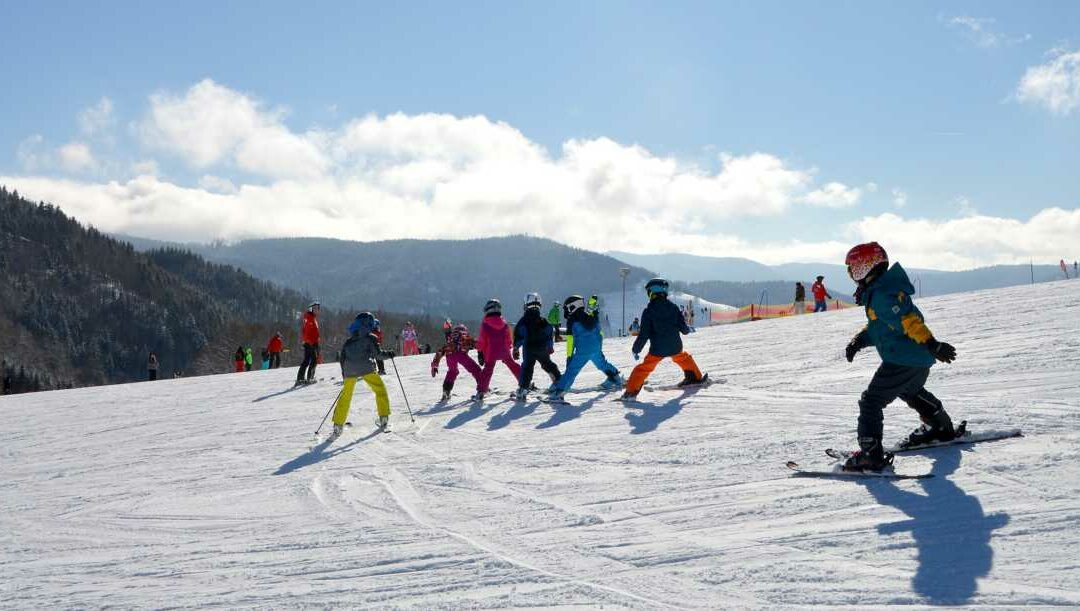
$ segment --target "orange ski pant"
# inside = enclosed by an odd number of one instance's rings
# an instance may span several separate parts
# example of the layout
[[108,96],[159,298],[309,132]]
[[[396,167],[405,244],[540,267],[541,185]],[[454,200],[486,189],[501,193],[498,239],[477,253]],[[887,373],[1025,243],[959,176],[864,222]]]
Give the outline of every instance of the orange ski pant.
[[[634,368],[626,386],[625,392],[632,395],[638,393],[651,373],[665,357],[657,356],[650,353],[645,356],[643,361]],[[700,379],[702,375],[692,356],[684,351],[669,358],[684,371],[693,373],[696,379]]]

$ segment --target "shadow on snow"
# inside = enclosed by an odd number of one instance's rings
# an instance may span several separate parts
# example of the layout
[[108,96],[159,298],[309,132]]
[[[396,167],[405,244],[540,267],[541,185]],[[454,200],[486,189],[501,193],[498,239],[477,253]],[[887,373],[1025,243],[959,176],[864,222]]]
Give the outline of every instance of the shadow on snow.
[[947,478],[959,468],[963,452],[972,450],[953,447],[925,451],[921,453],[932,457],[934,478],[917,480],[925,495],[898,489],[896,482],[888,480],[868,480],[864,484],[879,504],[893,507],[908,515],[911,519],[878,526],[880,535],[889,536],[908,531],[917,548],[918,569],[912,579],[912,589],[933,604],[962,605],[968,603],[977,591],[977,579],[988,575],[993,563],[993,551],[990,543],[992,532],[1005,526],[1009,521],[1008,515],[1000,512],[987,516],[977,498],[967,494],[955,483]]
[[381,430],[375,429],[366,436],[354,440],[344,445],[329,451],[327,449],[334,440],[329,438],[321,442],[309,451],[283,464],[272,475],[283,475],[304,467],[312,465],[337,455],[350,451],[358,444],[381,434]]
[[596,396],[577,405],[570,404],[550,403],[553,409],[553,413],[548,420],[537,425],[535,429],[542,429],[551,428],[578,418],[587,410],[593,406],[602,396]]
[[654,431],[658,428],[659,424],[675,416],[683,407],[683,403],[702,389],[702,385],[684,389],[679,396],[660,405],[645,403],[640,401],[625,404],[628,410],[638,410],[642,412],[627,411],[625,417],[631,426],[630,434],[642,434]]

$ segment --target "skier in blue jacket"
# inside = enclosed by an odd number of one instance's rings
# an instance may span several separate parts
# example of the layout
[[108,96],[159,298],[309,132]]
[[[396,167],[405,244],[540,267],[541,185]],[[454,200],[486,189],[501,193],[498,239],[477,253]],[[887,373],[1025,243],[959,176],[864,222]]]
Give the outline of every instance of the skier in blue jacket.
[[900,398],[918,413],[923,424],[900,443],[901,447],[955,439],[956,433],[951,420],[940,401],[924,387],[934,360],[950,363],[956,358],[956,349],[949,344],[936,340],[924,322],[923,315],[910,299],[915,290],[902,267],[897,263],[890,268],[886,251],[876,241],[852,247],[846,257],[849,275],[858,285],[854,296],[858,304],[864,306],[868,323],[849,343],[844,354],[850,363],[859,350],[872,345],[877,349],[882,362],[859,401],[858,438],[860,450],[853,454],[844,465],[845,470],[880,471],[892,463],[892,455],[885,453],[882,445],[883,429],[883,409],[896,398]]
[[625,383],[616,367],[606,360],[602,351],[603,338],[598,319],[595,298],[591,298],[589,307],[582,296],[572,295],[564,301],[563,312],[567,330],[566,344],[568,357],[565,371],[549,393],[552,398],[561,398],[572,385],[579,373],[586,363],[591,362],[606,375],[607,379],[602,385],[606,390],[622,387]]

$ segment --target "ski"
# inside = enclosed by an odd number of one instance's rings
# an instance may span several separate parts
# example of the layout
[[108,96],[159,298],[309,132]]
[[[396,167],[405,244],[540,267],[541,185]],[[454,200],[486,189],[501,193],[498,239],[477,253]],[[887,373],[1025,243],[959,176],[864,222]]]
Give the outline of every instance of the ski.
[[558,405],[570,406],[574,405],[564,398],[546,397],[540,396],[542,397],[537,397],[537,400],[543,403]]
[[966,429],[967,422],[963,421],[957,428],[958,436],[952,440],[935,442],[911,446],[905,446],[900,443],[885,451],[896,453],[907,452],[952,445],[972,444],[976,443],[1022,437],[1024,432],[1018,428],[1012,429],[994,430],[979,432],[971,432]]
[[794,461],[787,461],[786,466],[793,471],[793,475],[799,477],[826,478],[860,478],[903,479],[926,479],[934,477],[933,473],[913,474],[905,474],[897,473],[891,470],[884,470],[879,472],[869,471],[844,471],[838,465],[832,470],[813,470],[805,469]]
[[669,385],[663,385],[655,386],[646,384],[642,389],[650,392],[659,391],[690,389],[702,388],[714,384],[722,384],[726,383],[726,379],[722,378],[714,380],[710,378],[708,373],[705,373],[699,382],[688,384],[680,383]]

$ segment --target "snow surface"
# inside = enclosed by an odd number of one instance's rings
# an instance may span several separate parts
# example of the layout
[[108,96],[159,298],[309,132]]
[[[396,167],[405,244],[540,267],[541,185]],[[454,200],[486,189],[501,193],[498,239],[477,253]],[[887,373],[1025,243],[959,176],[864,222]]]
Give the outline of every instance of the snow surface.
[[[571,394],[571,408],[533,402],[517,405],[499,396],[480,410],[465,402],[471,384],[461,378],[451,405],[435,406],[440,389],[423,356],[396,359],[417,421],[411,423],[391,367],[392,434],[372,434],[372,395],[360,384],[350,419],[357,425],[336,442],[312,454],[312,433],[339,389],[332,380],[289,392],[295,369],[225,375],[3,397],[0,401],[0,606],[11,609],[93,607],[325,607],[486,608],[601,605],[611,608],[951,605],[979,606],[1080,605],[1080,281],[1060,282],[919,300],[931,328],[960,352],[954,365],[935,367],[929,384],[957,420],[967,419],[974,430],[1022,426],[1025,438],[932,450],[897,458],[898,471],[936,473],[920,481],[847,481],[792,478],[784,461],[825,466],[824,447],[852,447],[859,395],[879,361],[870,349],[849,366],[841,354],[848,339],[863,323],[860,309],[704,329],[687,339],[688,348],[711,375],[728,381],[695,391],[645,391],[640,405],[626,406],[599,392]],[[917,424],[915,414],[898,402],[886,412],[887,441],[894,441]],[[629,374],[628,339],[608,339],[607,354]],[[657,385],[679,380],[678,369],[664,363],[652,377]],[[505,394],[514,384],[504,369],[494,381]],[[578,385],[597,384],[600,374],[587,370]],[[317,375],[338,376],[337,365],[324,365]]]

